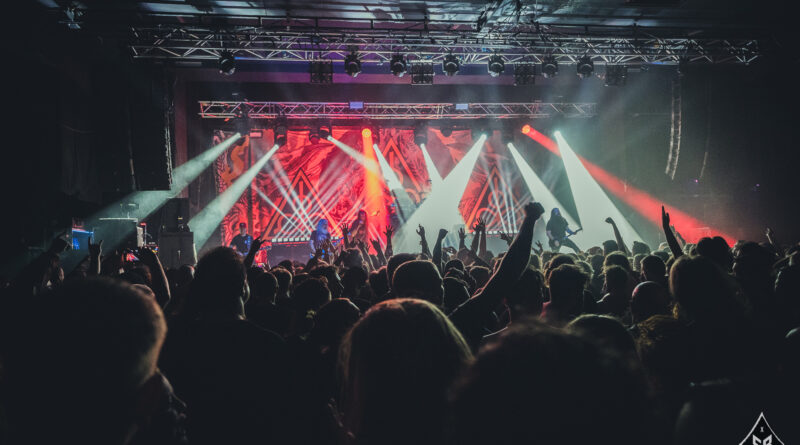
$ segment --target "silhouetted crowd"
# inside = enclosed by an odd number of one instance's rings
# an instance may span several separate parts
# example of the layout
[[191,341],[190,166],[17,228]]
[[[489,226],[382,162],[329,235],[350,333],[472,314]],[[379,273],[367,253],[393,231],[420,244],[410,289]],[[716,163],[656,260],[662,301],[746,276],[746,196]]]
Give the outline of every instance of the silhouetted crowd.
[[[539,203],[529,203],[517,235],[503,235],[509,249],[497,256],[486,250],[486,224],[477,222],[470,247],[462,230],[459,249],[442,247],[448,231],[440,230],[431,251],[423,226],[419,228],[421,252],[393,253],[391,227],[382,243],[345,240],[340,246],[324,246],[305,264],[288,261],[263,268],[252,263],[263,241],[254,239],[246,258],[226,246],[210,250],[195,264],[165,271],[155,253],[141,248],[138,262],[127,262],[122,251],[103,252],[102,243],[90,244],[87,260],[65,276],[58,260],[67,243],[57,238],[49,250],[3,286],[0,308],[0,443],[85,444],[466,444],[713,444],[800,443],[800,245],[781,245],[769,230],[765,242],[739,242],[730,247],[723,238],[704,238],[695,244],[683,243],[662,211],[665,242],[656,249],[638,241],[627,247],[610,219],[613,239],[579,253],[555,253],[533,243],[533,227],[545,211]],[[774,436],[755,426],[762,412]]]

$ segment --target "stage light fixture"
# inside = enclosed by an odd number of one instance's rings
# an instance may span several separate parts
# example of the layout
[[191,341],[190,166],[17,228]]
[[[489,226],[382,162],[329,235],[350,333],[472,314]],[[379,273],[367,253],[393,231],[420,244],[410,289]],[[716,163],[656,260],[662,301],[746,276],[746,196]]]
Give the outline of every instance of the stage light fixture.
[[583,55],[585,56],[580,57],[576,66],[576,71],[579,77],[583,79],[590,77],[593,73],[594,69],[594,64],[592,59],[587,55]]
[[314,60],[309,63],[310,83],[315,84],[333,84],[333,64],[331,59],[320,59],[318,60]]
[[393,75],[397,77],[402,77],[406,74],[407,70],[407,64],[406,60],[404,56],[400,54],[396,54],[392,56],[390,63],[390,69]]
[[345,72],[349,75],[354,78],[361,72],[361,62],[358,55],[356,51],[352,51],[349,55],[346,56],[344,62],[345,68]]
[[528,62],[523,62],[515,64],[514,69],[514,73],[515,85],[531,85],[535,83],[535,77],[536,65],[532,63]]
[[503,73],[505,68],[505,63],[502,57],[497,54],[493,54],[488,60],[487,64],[487,68],[489,73],[492,77],[496,77]]
[[323,123],[319,125],[319,135],[321,139],[327,139],[332,133],[332,127],[330,123]]
[[551,78],[557,75],[559,70],[557,61],[554,55],[548,55],[543,58],[541,66],[541,70],[543,77],[547,78]]
[[527,124],[526,124],[522,127],[521,131],[523,134],[527,134],[530,133],[531,129],[531,126]]
[[218,68],[220,73],[228,76],[234,74],[236,69],[236,64],[234,56],[232,52],[227,50],[223,50],[220,54],[218,61]]
[[415,85],[429,85],[433,84],[433,79],[434,75],[433,62],[428,60],[424,61],[417,61],[411,65],[411,83]]
[[605,80],[605,86],[623,86],[626,84],[627,72],[627,65],[606,65]]
[[450,137],[452,134],[454,127],[451,121],[450,120],[446,120],[441,123],[440,127],[440,131],[443,137]]
[[315,125],[312,125],[309,129],[309,133],[308,137],[310,142],[315,145],[319,143],[321,138],[320,135],[320,130],[319,126]]
[[362,131],[362,137],[367,138],[371,137],[372,136],[372,132],[370,128],[364,128]]
[[460,62],[458,58],[451,53],[445,56],[442,65],[443,70],[447,76],[454,76],[459,72],[460,68]]
[[427,137],[428,127],[427,123],[422,122],[415,125],[413,130],[414,136],[414,141],[417,146],[421,146],[427,142]]

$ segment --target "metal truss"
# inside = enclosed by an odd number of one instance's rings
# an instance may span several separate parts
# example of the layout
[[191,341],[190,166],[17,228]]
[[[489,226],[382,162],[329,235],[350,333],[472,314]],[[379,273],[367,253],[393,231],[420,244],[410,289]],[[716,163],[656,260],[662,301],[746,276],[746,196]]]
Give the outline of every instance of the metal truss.
[[539,64],[544,56],[553,55],[561,64],[575,64],[580,56],[588,55],[599,64],[638,64],[642,63],[675,64],[682,62],[713,63],[750,63],[760,55],[758,41],[754,39],[709,39],[674,37],[660,37],[642,32],[629,36],[578,33],[571,29],[562,32],[554,28],[547,32],[538,27],[486,32],[442,30],[387,30],[319,31],[307,32],[288,27],[280,30],[261,27],[245,27],[213,30],[194,27],[164,27],[134,28],[128,40],[135,59],[217,60],[223,50],[231,51],[238,60],[285,62],[309,61],[322,58],[340,62],[352,51],[358,51],[362,63],[386,63],[394,54],[403,53],[411,60],[439,61],[452,51],[465,65],[484,64],[492,54],[501,54],[507,63],[533,62]]
[[363,103],[363,108],[351,108],[349,103],[303,102],[268,102],[200,101],[200,116],[204,118],[217,119],[232,119],[242,117],[253,119],[269,119],[279,117],[294,119],[311,119],[315,118],[338,119],[473,119],[488,118],[497,119],[520,118],[546,118],[558,116],[573,118],[588,118],[596,115],[596,103],[472,103],[466,104],[438,103]]

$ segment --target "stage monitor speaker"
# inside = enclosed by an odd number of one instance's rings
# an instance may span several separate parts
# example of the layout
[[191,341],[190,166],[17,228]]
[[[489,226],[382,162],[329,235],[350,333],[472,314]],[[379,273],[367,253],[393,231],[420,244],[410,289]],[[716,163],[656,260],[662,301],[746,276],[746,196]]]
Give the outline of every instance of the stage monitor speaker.
[[159,239],[159,244],[158,255],[162,263],[165,268],[177,268],[186,264],[193,265],[197,263],[197,256],[192,232],[161,232]]
[[134,66],[131,73],[130,108],[130,136],[136,186],[137,190],[169,190],[172,182],[172,142],[171,138],[172,116],[172,94],[164,67]]
[[180,232],[184,231],[189,219],[189,202],[188,198],[172,198],[162,208],[161,213],[160,230],[163,232]]

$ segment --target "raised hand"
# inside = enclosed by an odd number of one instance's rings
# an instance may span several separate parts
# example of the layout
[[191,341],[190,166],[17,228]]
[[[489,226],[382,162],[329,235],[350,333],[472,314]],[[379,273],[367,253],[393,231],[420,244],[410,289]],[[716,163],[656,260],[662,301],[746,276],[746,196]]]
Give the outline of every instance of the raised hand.
[[662,204],[662,227],[666,229],[671,228],[670,221],[670,216],[668,212],[666,212],[664,207]]
[[391,240],[394,230],[392,226],[387,224],[384,234],[386,236],[387,240]]
[[458,235],[460,240],[462,241],[466,239],[466,233],[463,227],[462,227],[458,229]]
[[88,239],[88,251],[90,256],[99,258],[101,256],[102,250],[103,240],[100,240],[98,244],[93,244],[93,238]]
[[531,217],[535,220],[541,217],[545,212],[543,207],[540,203],[536,202],[530,202],[524,206],[524,210],[526,215]]
[[543,245],[542,245],[541,241],[537,240],[536,242],[535,240],[535,244],[540,252],[544,251]]
[[445,229],[440,229],[438,235],[438,239],[444,239],[448,233],[449,232]]
[[380,244],[378,240],[371,240],[371,244],[373,248],[376,252],[377,253],[381,252],[381,249]]
[[151,265],[156,264],[158,260],[156,255],[154,251],[146,247],[139,248],[138,255],[137,255],[142,263],[146,265]]
[[262,246],[265,242],[266,241],[259,238],[254,238],[251,243],[250,250],[252,252],[258,252]]
[[349,227],[347,223],[345,222],[346,223],[342,223],[339,227],[343,235],[349,233]]
[[416,231],[416,232],[419,236],[424,238],[425,236],[425,229],[421,224],[417,227],[419,227]]
[[500,239],[510,244],[511,241],[513,240],[511,236],[508,234],[502,231],[499,231],[499,235]]
[[603,220],[607,223],[612,224],[614,224],[614,222],[612,218],[610,217],[608,217]]
[[363,240],[360,239],[356,241],[356,244],[360,251],[361,250],[366,250],[366,245]]
[[771,228],[767,227],[765,231],[765,235],[770,241],[774,236],[774,232]]

